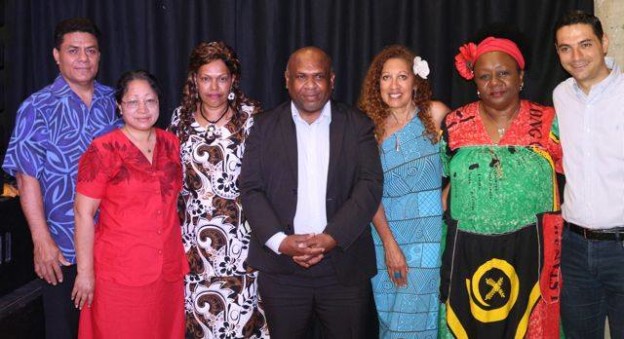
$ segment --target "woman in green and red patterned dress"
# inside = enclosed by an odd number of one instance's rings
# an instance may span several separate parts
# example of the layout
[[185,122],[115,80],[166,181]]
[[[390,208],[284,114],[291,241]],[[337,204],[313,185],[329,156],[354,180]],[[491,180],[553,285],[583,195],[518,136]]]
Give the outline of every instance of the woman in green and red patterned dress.
[[442,156],[445,174],[451,186],[446,220],[448,228],[442,265],[440,337],[475,338],[551,338],[559,335],[559,270],[559,242],[562,224],[559,214],[559,202],[555,171],[560,171],[561,150],[558,140],[554,109],[521,99],[525,64],[524,57],[515,43],[507,39],[488,37],[477,45],[472,43],[462,46],[456,58],[456,68],[466,80],[474,79],[480,100],[456,109],[447,116],[443,125]]

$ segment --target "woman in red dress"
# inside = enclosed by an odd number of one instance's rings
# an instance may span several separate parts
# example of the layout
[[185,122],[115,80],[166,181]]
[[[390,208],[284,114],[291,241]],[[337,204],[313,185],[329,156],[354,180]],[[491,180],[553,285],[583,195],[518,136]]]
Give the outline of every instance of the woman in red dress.
[[[154,77],[143,70],[125,73],[119,80],[116,97],[119,111],[125,123],[123,127],[94,140],[80,160],[75,203],[76,243],[78,273],[72,295],[76,307],[81,309],[79,338],[182,338],[184,334],[184,302],[183,275],[189,271],[181,240],[181,231],[176,209],[176,200],[181,188],[182,178],[178,139],[172,134],[153,127],[159,116],[159,90]],[[99,211],[97,222],[93,219]]]

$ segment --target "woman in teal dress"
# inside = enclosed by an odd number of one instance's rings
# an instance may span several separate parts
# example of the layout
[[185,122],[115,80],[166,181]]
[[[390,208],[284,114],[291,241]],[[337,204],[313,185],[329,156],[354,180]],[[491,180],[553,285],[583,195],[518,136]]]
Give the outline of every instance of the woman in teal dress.
[[380,323],[380,338],[435,338],[437,334],[440,242],[442,226],[441,181],[442,174],[438,143],[440,122],[449,110],[444,104],[431,100],[431,89],[426,79],[429,73],[428,63],[403,46],[395,45],[384,49],[375,57],[367,73],[359,101],[359,106],[375,123],[384,174],[384,191],[381,205],[373,219],[374,230],[373,235],[376,250],[378,274],[371,280]]

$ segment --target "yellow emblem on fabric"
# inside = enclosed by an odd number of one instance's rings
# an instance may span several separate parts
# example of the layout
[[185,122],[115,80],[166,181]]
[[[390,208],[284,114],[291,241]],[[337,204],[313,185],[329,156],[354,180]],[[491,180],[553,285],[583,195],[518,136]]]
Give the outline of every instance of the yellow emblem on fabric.
[[[505,260],[495,258],[488,261],[481,265],[472,276],[472,279],[466,279],[466,286],[468,294],[470,298],[470,306],[472,315],[479,321],[485,323],[500,321],[506,319],[518,298],[520,287],[519,279],[514,267]],[[498,298],[504,302],[495,303],[499,306],[492,306],[492,299]],[[483,294],[480,286],[483,281],[487,287]],[[503,286],[508,286],[510,291],[505,291]]]
[[485,279],[486,284],[492,287],[492,288],[488,294],[486,295],[485,300],[489,300],[492,299],[495,294],[498,294],[501,298],[505,298],[505,294],[501,287],[503,282],[503,278],[502,277],[495,281],[490,278]]

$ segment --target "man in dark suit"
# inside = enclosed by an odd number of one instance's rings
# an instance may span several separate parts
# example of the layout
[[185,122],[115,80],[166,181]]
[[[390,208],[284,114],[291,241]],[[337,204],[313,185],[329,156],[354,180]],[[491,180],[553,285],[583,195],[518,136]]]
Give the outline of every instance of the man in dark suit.
[[370,279],[376,272],[374,251],[369,224],[379,205],[382,191],[382,172],[372,122],[361,112],[330,99],[335,77],[331,69],[331,59],[325,52],[315,47],[305,47],[291,54],[285,74],[286,86],[292,100],[256,117],[255,123],[247,142],[240,180],[243,209],[252,229],[252,240],[248,260],[250,266],[259,270],[259,288],[272,338],[304,338],[314,315],[320,320],[326,338],[365,338],[370,305]]

